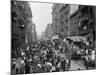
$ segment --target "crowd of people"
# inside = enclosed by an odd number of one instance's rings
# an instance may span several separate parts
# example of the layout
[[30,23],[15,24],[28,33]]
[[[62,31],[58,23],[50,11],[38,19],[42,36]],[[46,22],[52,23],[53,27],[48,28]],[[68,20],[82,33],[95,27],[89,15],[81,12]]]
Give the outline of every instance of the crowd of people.
[[60,52],[54,49],[58,47],[59,48],[57,45],[55,47],[52,42],[48,41],[50,42],[41,41],[41,42],[34,44],[34,43],[30,45],[29,43],[25,48],[19,48],[13,51],[11,52],[13,52],[12,55],[12,68],[11,66],[12,72],[15,72],[16,74],[20,74],[35,73],[49,72],[53,72],[64,71],[66,70],[66,62],[65,58],[60,56]]
[[[18,49],[12,51],[12,56],[11,65],[12,65],[11,67],[12,75],[17,74],[22,74],[37,73],[52,72],[68,71],[70,67],[72,56],[74,52],[74,48],[75,44],[74,46],[73,42],[60,42],[60,44],[57,40],[57,42],[52,41],[48,40],[50,41],[44,41],[36,42],[29,44],[26,45],[20,48],[16,48]],[[67,57],[63,57],[59,54],[61,53],[65,53],[65,56]]]

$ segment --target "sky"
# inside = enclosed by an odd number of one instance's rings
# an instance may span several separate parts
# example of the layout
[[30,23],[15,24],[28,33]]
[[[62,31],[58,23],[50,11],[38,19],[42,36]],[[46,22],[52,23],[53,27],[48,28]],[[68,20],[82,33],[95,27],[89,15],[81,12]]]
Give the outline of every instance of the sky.
[[32,17],[32,20],[34,24],[35,22],[37,34],[40,35],[41,35],[41,32],[45,31],[45,29],[47,25],[47,24],[52,23],[52,5],[54,4],[44,3],[30,2],[29,2],[32,12],[33,19]]

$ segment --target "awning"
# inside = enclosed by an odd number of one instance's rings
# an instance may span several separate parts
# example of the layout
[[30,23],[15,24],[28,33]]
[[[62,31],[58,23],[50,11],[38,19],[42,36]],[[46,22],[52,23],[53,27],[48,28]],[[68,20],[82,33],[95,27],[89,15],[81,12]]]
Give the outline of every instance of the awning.
[[77,42],[82,42],[86,44],[88,47],[89,43],[86,41],[86,37],[78,36],[75,36],[71,37],[67,37],[62,41],[68,41],[66,40],[70,41]]
[[57,39],[59,39],[59,36],[58,35],[54,35],[52,38],[52,40]]
[[82,41],[86,41],[86,37],[76,36],[72,37],[68,37],[65,39],[69,39],[75,41],[80,41],[78,42]]

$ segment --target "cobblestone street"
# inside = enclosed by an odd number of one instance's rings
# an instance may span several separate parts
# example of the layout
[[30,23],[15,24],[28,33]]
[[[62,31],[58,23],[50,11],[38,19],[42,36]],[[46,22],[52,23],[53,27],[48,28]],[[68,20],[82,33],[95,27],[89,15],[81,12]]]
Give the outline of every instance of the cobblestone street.
[[[71,65],[69,70],[71,71],[75,70],[79,70],[80,69],[81,70],[85,70],[87,68],[84,66],[84,62],[81,60],[71,60]],[[60,53],[60,56],[65,58],[66,59],[66,63],[67,61],[66,57],[64,53]],[[60,51],[56,50],[55,50],[56,54]],[[67,68],[67,65],[66,66]]]

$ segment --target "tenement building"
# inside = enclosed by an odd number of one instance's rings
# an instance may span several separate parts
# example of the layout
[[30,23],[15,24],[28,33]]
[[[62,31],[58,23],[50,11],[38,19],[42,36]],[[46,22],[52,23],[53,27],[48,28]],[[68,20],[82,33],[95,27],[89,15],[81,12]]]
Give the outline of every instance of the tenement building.
[[[72,31],[74,30],[72,29],[76,30],[73,28],[77,27],[73,25],[74,23],[72,25],[70,24],[72,20],[72,18],[70,21],[70,15],[71,15],[75,12],[76,12],[77,9],[78,11],[78,5],[62,4],[54,4],[53,6],[53,10],[52,15],[53,13],[53,17],[52,21],[53,19],[52,23],[53,21],[54,31],[55,29],[54,33],[57,33],[55,32],[59,33],[59,34],[61,37],[70,36],[75,33],[72,33],[76,31]],[[74,8],[74,9],[73,10],[73,8]],[[78,32],[76,32],[76,33],[77,33]]]
[[[68,25],[69,21],[68,23],[69,18],[68,20],[69,16],[68,13],[69,15],[69,6],[65,4],[54,4],[52,10],[53,8],[52,15],[52,22],[54,30],[54,34],[57,34],[62,37],[66,35],[68,35],[68,27],[69,23]],[[64,34],[64,35],[63,36],[63,34]]]
[[29,3],[25,1],[20,2],[15,0],[14,0],[12,1],[11,2],[11,30],[12,28],[11,33],[11,38],[12,50],[14,50],[18,48],[23,47],[24,44],[25,46],[25,44],[30,42],[31,41],[32,41],[31,37],[32,39],[32,34],[29,32],[32,32],[32,15]]
[[52,10],[53,10],[52,13],[52,19],[53,29],[54,29],[53,33],[55,34],[59,33],[57,34],[61,36],[61,37],[74,36],[80,36],[84,37],[84,36],[86,37],[88,42],[89,42],[90,45],[91,43],[91,47],[94,47],[95,43],[95,39],[96,27],[95,28],[96,24],[96,20],[95,22],[96,18],[96,12],[95,14],[96,9],[95,6],[90,6],[84,5],[86,6],[81,5],[65,4],[54,4]]
[[45,38],[51,39],[53,35],[53,28],[51,23],[47,24],[45,31]]
[[96,14],[95,10],[96,12],[96,7],[94,6],[79,6],[80,20],[79,30],[79,34],[77,35],[82,36],[86,36],[88,43],[89,41],[90,47],[95,48],[94,46],[95,46],[96,37],[95,33],[96,35],[96,20],[95,22],[96,18]]

